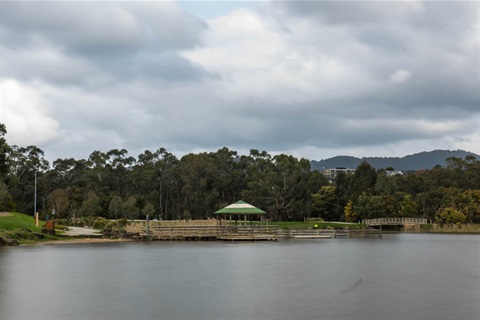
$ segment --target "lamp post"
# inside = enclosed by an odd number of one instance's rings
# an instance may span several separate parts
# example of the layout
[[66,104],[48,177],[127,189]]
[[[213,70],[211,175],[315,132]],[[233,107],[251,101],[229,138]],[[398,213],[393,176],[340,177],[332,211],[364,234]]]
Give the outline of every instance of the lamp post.
[[34,218],[36,215],[37,209],[36,204],[37,206],[37,171],[35,168],[35,176],[34,193]]

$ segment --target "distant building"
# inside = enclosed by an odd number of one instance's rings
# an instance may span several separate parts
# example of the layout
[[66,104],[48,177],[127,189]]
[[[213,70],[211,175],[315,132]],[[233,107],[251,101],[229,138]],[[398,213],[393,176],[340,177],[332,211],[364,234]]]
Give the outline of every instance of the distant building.
[[355,169],[352,169],[344,167],[335,167],[337,168],[325,169],[322,172],[322,173],[325,177],[326,176],[330,183],[333,183],[335,180],[339,172],[344,172],[347,174],[351,174],[355,173]]
[[386,175],[390,177],[391,176],[399,175],[403,175],[405,173],[402,171],[386,170],[385,171]]

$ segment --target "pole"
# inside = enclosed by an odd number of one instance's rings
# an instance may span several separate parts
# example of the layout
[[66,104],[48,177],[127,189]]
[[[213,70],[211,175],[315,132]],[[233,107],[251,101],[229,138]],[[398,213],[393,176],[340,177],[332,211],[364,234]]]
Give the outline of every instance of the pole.
[[34,193],[34,216],[36,215],[37,211],[37,170],[35,170],[35,176]]

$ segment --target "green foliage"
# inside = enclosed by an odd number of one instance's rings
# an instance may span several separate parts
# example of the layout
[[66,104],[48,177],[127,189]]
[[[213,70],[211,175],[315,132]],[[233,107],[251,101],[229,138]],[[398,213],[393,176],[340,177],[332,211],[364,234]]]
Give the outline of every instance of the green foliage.
[[89,191],[85,199],[82,204],[82,209],[85,215],[88,216],[98,216],[101,212],[102,210],[100,200],[96,193],[92,191]]
[[354,211],[353,203],[350,199],[344,209],[345,221],[348,222],[354,222],[358,221],[359,217]]
[[65,192],[63,189],[55,189],[47,196],[47,200],[50,208],[54,209],[56,214],[59,218],[65,215],[67,208],[68,210],[69,201]]
[[92,225],[94,229],[100,229],[100,230],[104,229],[107,223],[107,220],[105,218],[101,217],[97,217],[93,222],[93,225]]
[[372,194],[376,183],[377,175],[375,170],[367,161],[363,161],[356,169],[349,187],[349,193],[351,197],[354,201],[363,193]]
[[120,218],[122,219],[117,220],[117,223],[120,225],[118,226],[124,227],[128,224],[128,220],[124,218]]
[[436,222],[441,224],[445,223],[449,224],[452,223],[456,224],[463,223],[466,221],[466,216],[460,211],[450,207],[449,207],[442,209],[436,214],[435,219]]
[[420,224],[420,230],[423,232],[428,232],[432,230],[433,229],[433,225],[431,224]]
[[119,217],[123,215],[123,202],[120,196],[116,195],[114,196],[113,196],[109,204],[109,217],[117,219]]
[[317,214],[326,220],[332,221],[336,221],[340,220],[341,213],[338,210],[338,198],[336,194],[334,186],[322,186],[319,192],[311,195],[312,199],[312,204],[313,214]]
[[408,195],[404,195],[402,199],[401,204],[399,215],[401,217],[414,217],[418,215],[417,208],[417,203],[412,199],[411,195],[406,194]]

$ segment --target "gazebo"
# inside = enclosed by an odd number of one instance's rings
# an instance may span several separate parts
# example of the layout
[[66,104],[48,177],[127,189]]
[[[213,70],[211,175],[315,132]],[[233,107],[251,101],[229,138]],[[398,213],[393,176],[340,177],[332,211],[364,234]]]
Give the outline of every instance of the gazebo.
[[233,215],[236,225],[239,219],[241,221],[242,214],[245,225],[247,224],[247,215],[249,218],[250,224],[253,224],[253,218],[256,216],[260,216],[263,225],[263,218],[266,212],[256,207],[241,200],[229,205],[226,207],[215,212],[219,217],[220,224],[221,226],[222,216],[224,216],[227,220],[227,215],[231,223]]

